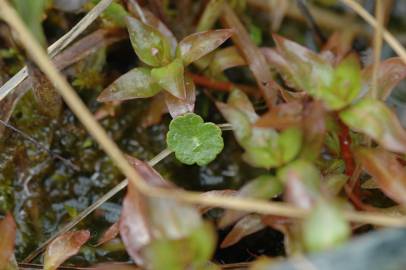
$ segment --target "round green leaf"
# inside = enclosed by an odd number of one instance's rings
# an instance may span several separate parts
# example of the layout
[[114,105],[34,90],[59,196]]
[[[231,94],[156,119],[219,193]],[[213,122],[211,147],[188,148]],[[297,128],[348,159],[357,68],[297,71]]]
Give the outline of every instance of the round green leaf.
[[192,113],[188,113],[172,120],[169,127],[169,131],[167,134],[167,143],[170,150],[174,151],[177,159],[183,163],[190,165],[196,163],[201,166],[209,163],[222,151],[224,144],[221,134],[221,129],[213,123],[205,123],[201,117]]

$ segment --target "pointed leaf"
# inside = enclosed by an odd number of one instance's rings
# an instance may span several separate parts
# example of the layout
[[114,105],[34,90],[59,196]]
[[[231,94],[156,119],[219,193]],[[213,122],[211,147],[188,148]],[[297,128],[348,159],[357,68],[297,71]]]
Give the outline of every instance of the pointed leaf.
[[349,237],[351,232],[350,227],[337,205],[331,202],[320,200],[312,210],[310,214],[303,223],[303,241],[305,246],[308,251],[320,251],[335,247],[346,241]]
[[[143,259],[140,254],[140,250],[145,246],[151,242],[153,237],[149,222],[148,209],[148,200],[141,194],[138,191],[131,182],[129,182],[127,194],[124,199],[123,206],[119,223],[119,228],[121,237],[128,253],[137,264],[143,264]],[[130,163],[137,171],[141,176],[143,180],[152,185],[167,188],[171,187],[170,183],[162,178],[162,176],[147,164],[133,157],[127,156],[127,159]]]
[[133,99],[138,98],[144,98],[151,97],[157,94],[161,90],[160,86],[152,81],[150,69],[146,68],[134,68],[118,78],[100,94],[98,98],[97,98],[99,102],[107,102],[125,100]]
[[185,79],[185,85],[186,97],[184,100],[178,98],[167,92],[165,92],[165,102],[169,112],[171,114],[172,118],[176,118],[178,116],[189,112],[193,113],[195,105],[196,95],[195,85],[192,79],[188,76],[186,76]]
[[226,248],[237,243],[238,242],[244,237],[259,231],[265,228],[267,226],[266,225],[262,223],[262,217],[258,215],[249,215],[244,217],[235,224],[232,229],[227,235],[220,245],[221,248]]
[[121,238],[126,248],[126,250],[130,256],[137,264],[142,265],[143,263],[143,259],[140,254],[141,249],[152,241],[152,234],[148,222],[148,212],[145,197],[137,191],[131,182],[129,182],[127,194],[124,199],[119,224]]
[[272,35],[277,46],[278,53],[282,56],[283,60],[278,58],[277,58],[283,68],[279,72],[284,73],[283,75],[291,80],[289,83],[298,87],[302,90],[304,90],[313,95],[322,87],[331,85],[333,78],[333,69],[330,64],[320,56],[308,49],[294,42],[277,35]]
[[185,99],[186,97],[185,83],[184,74],[184,67],[181,59],[176,59],[167,65],[159,68],[153,68],[151,72],[152,79],[158,84],[165,90],[176,97],[180,99]]
[[[237,192],[236,197],[244,197],[260,199],[266,200],[277,196],[281,194],[283,190],[283,186],[279,180],[273,176],[269,175],[262,175],[250,181],[246,184]],[[247,214],[246,212],[231,210],[225,210],[224,214],[219,222],[219,227],[223,228],[230,225],[243,217]]]
[[68,232],[63,234],[51,242],[47,248],[45,252],[44,259],[44,270],[54,270],[58,268],[62,263],[72,256],[77,254],[84,243],[85,244],[89,239],[90,237],[90,232],[86,230],[80,230],[82,231]]
[[223,29],[219,30],[213,30],[202,32],[195,33],[186,37],[179,42],[177,50],[177,56],[181,58],[186,66],[195,61],[199,59],[205,55],[211,52],[217,48],[229,38],[234,32],[230,29]]
[[236,90],[233,90],[228,99],[227,104],[236,108],[242,112],[249,118],[251,123],[254,123],[258,118],[258,116],[251,102],[248,97],[245,93],[238,89],[234,89]]
[[167,144],[169,149],[175,152],[176,158],[182,162],[189,165],[196,163],[201,166],[205,165],[215,159],[217,155],[221,152],[224,146],[221,129],[216,125],[212,123],[204,123],[201,117],[193,113],[189,113],[184,115],[179,116],[171,121],[167,135]]
[[103,234],[96,245],[97,246],[103,245],[104,244],[112,240],[118,236],[120,231],[119,228],[119,224],[120,223],[116,222],[107,229]]
[[[397,57],[393,57],[381,62],[378,68],[378,86],[377,84],[379,96],[380,97],[385,100],[390,94],[393,88],[401,81],[406,77],[406,65],[401,58]],[[371,86],[373,69],[373,64],[362,71],[362,80],[364,88],[362,92],[366,92],[370,91]]]
[[10,264],[11,261],[14,255],[14,249],[16,234],[16,225],[14,220],[11,214],[7,213],[5,217],[1,220],[0,221],[0,266],[2,267]]
[[220,74],[222,72],[227,69],[234,67],[247,65],[246,61],[245,60],[240,54],[238,50],[235,46],[233,46],[223,49],[219,49],[214,55],[209,67],[211,74],[216,75]]
[[168,64],[172,60],[171,51],[171,46],[168,41],[166,37],[161,34],[158,30],[149,25],[145,24],[138,20],[134,18],[128,16],[126,17],[127,27],[130,35],[130,39],[133,47],[138,57],[145,63],[151,66],[156,67]]
[[342,121],[352,129],[358,132],[362,132],[375,140],[385,148],[391,151],[402,153],[406,153],[406,132],[402,127],[397,117],[383,102],[373,99],[364,99],[349,108],[339,113],[339,115]]
[[370,175],[373,176],[380,188],[388,197],[401,204],[406,204],[406,170],[397,160],[396,156],[382,149],[375,149],[361,148],[356,150],[356,156],[361,162],[363,166]]
[[236,108],[227,104],[219,102],[217,102],[216,105],[219,110],[223,116],[227,121],[229,123],[232,125],[234,134],[235,134],[236,138],[239,142],[240,143],[251,135],[251,124],[249,118],[242,112]]

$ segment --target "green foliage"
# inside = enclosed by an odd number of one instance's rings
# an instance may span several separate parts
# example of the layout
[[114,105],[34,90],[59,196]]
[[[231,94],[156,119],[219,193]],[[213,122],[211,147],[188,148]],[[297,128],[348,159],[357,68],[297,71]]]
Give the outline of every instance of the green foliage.
[[306,249],[311,252],[320,251],[335,247],[345,242],[350,235],[351,231],[348,223],[344,217],[336,203],[324,200],[319,200],[309,216],[307,217],[302,226],[303,242]]
[[247,96],[241,90],[234,90],[230,95],[227,104],[217,102],[217,106],[225,118],[232,126],[237,140],[246,152],[244,153],[243,157],[246,162],[256,167],[269,168],[281,166],[294,159],[300,151],[302,140],[302,131],[298,128],[292,127],[278,133],[274,129],[268,128],[260,128],[253,125],[258,117]]
[[151,26],[144,23],[134,18],[127,16],[126,20],[132,46],[138,57],[145,63],[151,66],[156,67],[162,66],[168,64],[171,60],[172,57],[170,44],[166,37],[156,29]]
[[204,123],[201,117],[193,113],[189,113],[184,115],[179,116],[171,121],[167,135],[167,140],[168,148],[174,152],[178,160],[189,165],[196,163],[201,166],[205,165],[212,161],[221,151],[224,145],[221,133],[221,129],[212,123]]
[[331,83],[320,89],[318,93],[319,98],[324,101],[329,108],[333,110],[337,110],[342,108],[350,104],[354,99],[358,97],[361,89],[361,73],[360,66],[355,56],[351,55],[345,59],[334,69],[333,76]]

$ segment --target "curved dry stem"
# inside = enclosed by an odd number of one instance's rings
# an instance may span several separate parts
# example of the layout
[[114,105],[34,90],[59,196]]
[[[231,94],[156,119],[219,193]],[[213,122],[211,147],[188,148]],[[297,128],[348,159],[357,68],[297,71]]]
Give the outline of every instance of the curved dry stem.
[[[141,177],[136,171],[128,162],[116,144],[110,139],[105,131],[96,120],[76,93],[52,63],[45,52],[32,36],[13,8],[4,0],[0,0],[0,11],[4,19],[19,35],[23,45],[36,63],[55,86],[66,102],[88,131],[95,139],[123,173],[141,193],[147,196],[154,196],[170,198],[181,201],[191,203],[251,212],[294,218],[303,218],[308,214],[308,210],[302,209],[285,203],[277,202],[269,202],[253,199],[248,199],[226,196],[201,196],[202,193],[178,190],[171,190],[149,186],[143,181]],[[376,213],[368,213],[345,211],[344,214],[350,220],[355,222],[368,223],[384,226],[406,226],[406,218],[392,217]]]
[[[378,31],[379,25],[378,23],[360,4],[353,0],[339,0],[342,2],[346,5],[352,9],[369,24],[377,31]],[[405,64],[406,62],[406,51],[400,43],[389,31],[384,28],[382,28],[382,34],[384,39],[398,55],[402,59]]]
[[[54,43],[48,47],[48,52],[51,58],[58,54],[64,49],[74,40],[95,20],[110,4],[113,0],[102,0],[68,32]],[[16,74],[2,86],[0,88],[0,101],[2,100],[9,94],[28,76],[28,72],[26,67],[24,67]]]

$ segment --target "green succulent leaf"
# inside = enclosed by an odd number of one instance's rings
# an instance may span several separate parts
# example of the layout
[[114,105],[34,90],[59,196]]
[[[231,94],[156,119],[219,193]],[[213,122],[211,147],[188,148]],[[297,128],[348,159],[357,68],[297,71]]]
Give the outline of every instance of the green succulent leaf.
[[174,96],[181,99],[185,99],[186,97],[185,81],[184,76],[184,67],[181,59],[177,58],[169,64],[165,66],[157,68],[153,68],[151,72],[152,79],[164,89]]
[[205,165],[214,160],[218,154],[222,151],[224,144],[221,134],[221,129],[213,123],[205,123],[201,117],[192,113],[188,113],[184,115],[179,116],[171,121],[167,135],[167,144],[169,149],[175,152],[177,159],[182,162],[189,165],[196,163],[201,166]]
[[305,248],[309,251],[320,251],[335,247],[346,241],[350,235],[350,227],[336,203],[324,200],[320,200],[313,209],[309,216],[305,220],[302,227],[303,232],[303,241]]
[[116,101],[132,99],[139,98],[145,98],[153,96],[160,92],[162,88],[157,84],[152,81],[151,74],[151,70],[148,68],[135,68],[121,76],[116,80],[101,93],[98,98],[98,101],[103,102]]
[[358,132],[364,133],[376,141],[388,150],[400,153],[406,153],[406,132],[401,125],[396,115],[381,101],[373,99],[363,99],[349,108],[339,113],[339,115],[342,121],[352,129]]
[[171,50],[171,46],[167,38],[156,29],[151,26],[144,23],[134,18],[128,16],[126,17],[127,27],[129,32],[131,43],[135,52],[140,59],[145,63],[150,66],[157,67],[168,64],[172,60]]
[[178,45],[177,52],[177,56],[183,59],[184,64],[188,65],[214,50],[227,40],[232,34],[232,29],[222,29],[220,30],[213,30],[202,32],[196,33],[188,36],[181,41]]

